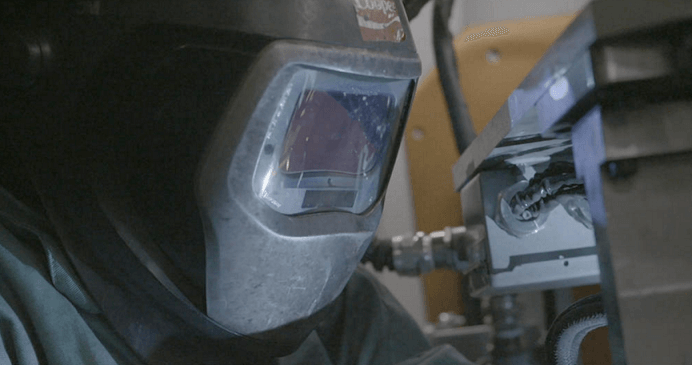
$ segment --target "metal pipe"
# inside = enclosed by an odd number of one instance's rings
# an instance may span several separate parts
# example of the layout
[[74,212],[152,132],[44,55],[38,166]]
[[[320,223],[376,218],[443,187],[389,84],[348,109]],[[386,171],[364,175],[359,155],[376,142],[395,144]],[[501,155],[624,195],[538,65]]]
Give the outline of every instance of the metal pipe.
[[417,276],[434,270],[443,268],[465,273],[476,265],[478,260],[468,256],[467,246],[479,240],[480,236],[477,230],[470,230],[463,226],[458,227],[447,227],[443,230],[429,233],[419,232],[413,234],[397,236],[387,239],[376,239],[367,250],[361,262],[371,262],[377,271],[381,271],[385,266],[403,276]]

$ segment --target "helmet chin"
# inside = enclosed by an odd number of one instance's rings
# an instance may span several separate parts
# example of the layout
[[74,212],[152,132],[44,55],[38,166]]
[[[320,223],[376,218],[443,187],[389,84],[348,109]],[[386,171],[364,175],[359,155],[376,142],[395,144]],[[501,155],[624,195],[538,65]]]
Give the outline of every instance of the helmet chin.
[[320,325],[334,316],[334,312],[340,310],[340,295],[335,300],[330,303],[310,316],[261,333],[254,334],[252,337],[273,345],[273,349],[277,352],[277,357],[286,356],[296,351],[310,334],[313,331]]
[[[360,261],[373,237],[381,216],[383,202],[379,201],[371,211],[363,215],[339,212],[319,213],[296,217],[287,217],[271,210],[267,211],[274,225],[267,225],[233,200],[224,210],[201,209],[204,243],[189,244],[190,250],[205,250],[205,282],[195,282],[170,260],[159,240],[151,239],[156,234],[135,209],[136,204],[112,185],[107,194],[95,187],[101,209],[128,249],[167,291],[226,330],[290,347],[301,342],[319,322],[321,312],[339,296]],[[303,235],[297,235],[297,230],[286,230],[280,220],[289,218],[292,228],[303,227]]]
[[262,334],[310,317],[332,302],[341,292],[363,256],[373,236],[381,215],[381,202],[366,216],[356,216],[349,213],[320,213],[291,218],[292,222],[321,228],[326,231],[296,236],[277,233],[274,227],[262,224],[246,211],[236,206],[231,209],[235,214],[232,219],[224,219],[229,215],[209,210],[204,220],[206,247],[206,293],[207,315],[226,328],[247,335]]

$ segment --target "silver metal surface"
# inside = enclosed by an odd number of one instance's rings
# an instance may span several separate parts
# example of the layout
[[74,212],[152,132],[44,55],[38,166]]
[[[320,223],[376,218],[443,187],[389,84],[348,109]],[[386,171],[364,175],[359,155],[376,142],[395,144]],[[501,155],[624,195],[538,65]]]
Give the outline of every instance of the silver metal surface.
[[479,325],[475,326],[468,326],[453,328],[435,329],[427,333],[427,336],[433,346],[437,346],[445,344],[451,345],[467,358],[471,361],[476,362],[481,359],[489,356],[492,341],[493,329],[491,325]]
[[623,2],[616,0],[602,0],[589,4],[555,42],[491,120],[483,131],[456,163],[453,169],[455,187],[459,191],[479,169],[493,166],[500,162],[530,153],[534,158],[547,157],[557,152],[550,148],[564,145],[569,148],[569,133],[563,133],[566,124],[575,122],[582,115],[574,116],[570,114],[581,107],[582,99],[591,95],[593,91],[603,86],[618,82],[649,79],[674,74],[676,65],[672,44],[662,41],[657,37],[629,42],[615,42],[600,48],[592,49],[597,41],[686,19],[692,18],[692,8],[686,0],[656,2],[640,0],[627,2],[627,16],[622,16]]
[[392,238],[393,258],[393,263],[396,271],[401,275],[417,276],[432,271],[435,267],[433,256],[432,241],[430,237],[421,232],[415,234],[410,236],[397,236]]
[[399,275],[410,276],[418,276],[432,271],[436,269],[448,269],[460,272],[467,272],[479,263],[477,259],[474,263],[469,262],[466,252],[466,247],[471,246],[480,239],[477,231],[461,227],[447,227],[443,230],[430,233],[418,232],[414,234],[395,236],[390,241],[392,248],[392,261],[394,269]]
[[494,220],[498,193],[504,186],[509,186],[522,177],[515,175],[508,171],[486,171],[473,178],[462,190],[462,205],[467,224],[477,227],[482,227],[484,239],[480,240],[487,266],[472,271],[474,295],[494,295],[533,290],[543,290],[599,283],[599,272],[597,253],[593,232],[573,218],[560,206],[550,213],[542,229],[535,233],[522,237],[515,237],[499,227]]
[[[692,252],[690,248],[692,205],[692,106],[690,101],[692,86],[689,25],[692,20],[692,5],[687,1],[634,1],[625,3],[605,0],[591,3],[567,29],[510,97],[454,167],[455,187],[461,191],[466,226],[482,228],[485,237],[473,250],[484,263],[470,274],[471,284],[476,293],[509,293],[521,290],[580,285],[600,281],[608,318],[613,364],[692,364]],[[560,207],[551,212],[542,230],[519,239],[500,229],[492,218],[501,192],[523,179],[530,179],[533,171],[541,171],[549,161],[573,161],[579,178],[584,181],[594,231],[579,224]]]
[[[504,104],[469,148],[459,159],[453,169],[455,187],[459,190],[473,175],[476,171],[493,152],[503,141],[508,145],[521,144],[521,148],[501,155],[503,160],[530,150],[537,149],[541,150],[562,144],[563,140],[546,140],[538,138],[543,130],[541,119],[551,116],[542,116],[539,110],[554,112],[555,108],[539,105],[539,99],[550,97],[550,88],[558,82],[558,88],[563,88],[571,94],[561,96],[559,101],[566,105],[574,101],[574,92],[570,92],[575,85],[580,85],[579,90],[583,95],[594,86],[590,68],[588,66],[588,46],[597,38],[593,23],[592,9],[593,5],[589,5],[565,31]],[[569,69],[574,74],[565,86],[566,74]],[[571,67],[578,63],[581,67]]]

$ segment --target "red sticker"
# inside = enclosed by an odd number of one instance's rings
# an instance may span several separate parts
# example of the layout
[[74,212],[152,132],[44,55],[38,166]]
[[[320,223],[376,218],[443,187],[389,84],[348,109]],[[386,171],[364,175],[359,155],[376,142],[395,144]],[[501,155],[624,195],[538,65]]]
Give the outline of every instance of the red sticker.
[[400,17],[397,10],[396,4],[390,0],[353,0],[362,37],[364,41],[379,41],[400,42],[406,39],[406,35],[402,26]]

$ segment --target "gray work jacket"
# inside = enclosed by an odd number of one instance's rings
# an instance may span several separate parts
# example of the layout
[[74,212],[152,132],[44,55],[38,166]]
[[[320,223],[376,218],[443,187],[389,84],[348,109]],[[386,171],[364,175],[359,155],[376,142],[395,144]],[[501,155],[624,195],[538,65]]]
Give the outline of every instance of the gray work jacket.
[[[0,187],[0,364],[32,365],[39,364],[72,365],[136,365],[147,363],[136,355],[107,323],[71,268],[47,221],[27,208]],[[315,330],[294,354],[277,360],[280,365],[301,364],[441,364],[471,364],[451,347],[445,346],[432,349],[413,320],[387,290],[364,270],[358,270],[353,276],[340,298],[341,303],[329,322],[330,330]]]

